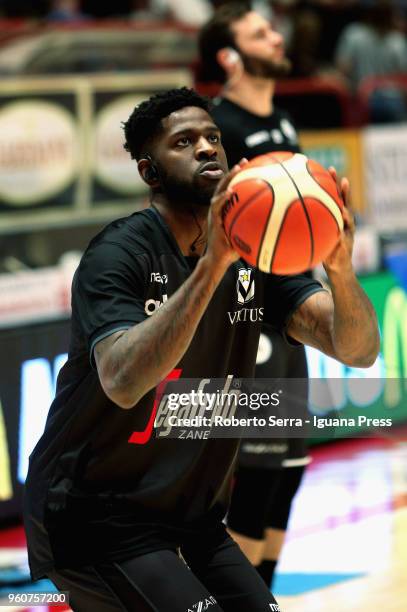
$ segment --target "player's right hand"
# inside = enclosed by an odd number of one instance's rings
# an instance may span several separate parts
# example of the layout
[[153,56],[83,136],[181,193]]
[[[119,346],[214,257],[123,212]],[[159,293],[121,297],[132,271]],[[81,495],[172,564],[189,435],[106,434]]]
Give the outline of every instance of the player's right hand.
[[355,222],[351,207],[350,198],[350,189],[349,180],[345,177],[339,180],[335,168],[330,167],[329,172],[337,183],[337,187],[343,199],[344,205],[342,212],[344,227],[338,242],[328,257],[322,262],[327,273],[336,271],[340,273],[344,273],[349,272],[353,274],[352,257],[355,229]]
[[230,182],[234,177],[249,161],[244,157],[240,162],[233,167],[220,181],[212,198],[208,216],[208,240],[207,255],[213,257],[215,265],[225,266],[226,270],[233,262],[238,260],[240,256],[233,248],[225,233],[223,222],[223,209],[227,201],[232,195],[232,191],[229,187]]

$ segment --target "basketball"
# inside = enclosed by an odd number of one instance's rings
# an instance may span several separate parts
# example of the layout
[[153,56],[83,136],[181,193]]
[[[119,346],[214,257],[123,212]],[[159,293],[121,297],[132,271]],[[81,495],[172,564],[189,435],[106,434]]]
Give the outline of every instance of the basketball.
[[250,161],[229,183],[232,193],[223,210],[224,228],[233,248],[250,264],[267,273],[282,274],[296,274],[315,267],[332,252],[343,228],[342,211],[344,204],[334,179],[324,167],[302,154],[289,152],[277,152],[259,156]]

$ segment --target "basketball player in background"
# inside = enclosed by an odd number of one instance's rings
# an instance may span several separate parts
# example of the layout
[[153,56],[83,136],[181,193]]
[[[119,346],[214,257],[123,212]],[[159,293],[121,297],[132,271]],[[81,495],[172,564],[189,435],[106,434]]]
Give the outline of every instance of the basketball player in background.
[[[110,224],[89,243],[74,277],[72,292],[72,332],[68,360],[58,376],[56,397],[48,415],[45,431],[32,453],[25,491],[25,522],[32,577],[49,577],[59,589],[69,591],[73,612],[134,612],[183,612],[206,609],[215,612],[259,612],[280,610],[269,590],[227,532],[222,520],[227,509],[238,439],[171,439],[154,435],[156,386],[170,375],[190,379],[222,379],[231,374],[240,378],[253,377],[261,324],[258,317],[232,325],[229,311],[240,311],[235,288],[242,266],[256,283],[250,308],[300,343],[304,341],[351,365],[369,366],[377,356],[379,341],[376,317],[372,305],[355,278],[351,263],[353,224],[350,213],[343,211],[345,228],[336,247],[324,263],[333,287],[332,295],[317,282],[302,276],[270,276],[246,265],[228,243],[222,224],[222,211],[228,196],[228,181],[241,169],[238,164],[229,174],[219,130],[209,113],[208,101],[186,88],[158,94],[136,107],[125,125],[126,146],[151,192],[151,207]],[[342,180],[344,199],[349,185]]]
[[[213,116],[221,130],[223,145],[230,165],[244,157],[249,160],[258,155],[278,151],[300,152],[296,131],[289,116],[273,104],[276,79],[289,74],[290,62],[285,54],[283,38],[264,17],[252,10],[247,2],[227,3],[218,10],[200,32],[200,48],[202,79],[224,84],[220,95],[214,102]],[[280,438],[273,440],[247,440],[242,442],[232,498],[227,520],[230,533],[269,586],[283,545],[292,502],[300,484],[309,460],[305,438],[287,439]],[[306,413],[308,391],[308,374],[304,346],[290,346],[280,333],[264,325],[260,339],[256,372],[256,378],[294,378]]]

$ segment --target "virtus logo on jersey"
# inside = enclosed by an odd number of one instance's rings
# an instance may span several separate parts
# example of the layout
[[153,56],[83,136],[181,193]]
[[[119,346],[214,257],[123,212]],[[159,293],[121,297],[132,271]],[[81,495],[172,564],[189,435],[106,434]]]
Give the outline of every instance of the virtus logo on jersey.
[[228,311],[229,322],[233,325],[240,322],[252,322],[263,321],[264,310],[263,306],[259,308],[243,308],[239,310],[232,312]]
[[244,304],[250,301],[254,298],[255,288],[255,284],[254,279],[252,275],[253,270],[249,268],[240,268],[238,273],[237,286],[236,284],[237,292],[237,300],[239,304]]
[[[255,291],[255,284],[253,272],[252,268],[240,268],[238,271],[238,276],[236,285],[237,297],[237,301],[239,305],[243,305],[254,299]],[[239,322],[254,322],[263,320],[264,308],[260,307],[261,308],[244,308],[231,312],[228,311],[229,322],[233,325]]]

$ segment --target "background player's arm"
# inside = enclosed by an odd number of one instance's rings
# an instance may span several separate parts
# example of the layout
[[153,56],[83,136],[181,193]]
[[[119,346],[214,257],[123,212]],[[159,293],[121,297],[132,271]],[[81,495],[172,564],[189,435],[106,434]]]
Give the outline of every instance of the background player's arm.
[[222,180],[212,201],[208,221],[208,247],[205,255],[201,257],[193,273],[165,303],[148,319],[126,330],[116,332],[96,344],[94,351],[95,359],[101,384],[107,396],[121,408],[130,408],[136,404],[142,396],[157,385],[177,364],[185,353],[213,294],[224,274],[232,262],[239,258],[230,245],[223,229],[221,213],[225,200],[229,193],[226,189],[228,183],[240,167],[236,165],[232,172]]
[[[328,257],[324,264],[330,283],[332,294],[325,292],[319,292],[311,296],[300,305],[291,318],[287,327],[288,334],[298,341],[316,348],[350,366],[357,367],[367,367],[372,365],[377,357],[380,346],[380,339],[376,314],[369,299],[357,280],[352,264],[352,252],[354,236],[354,219],[346,207],[343,212],[344,222],[344,230],[340,239],[332,254]],[[344,178],[340,186],[346,203],[349,196],[349,182]]]

